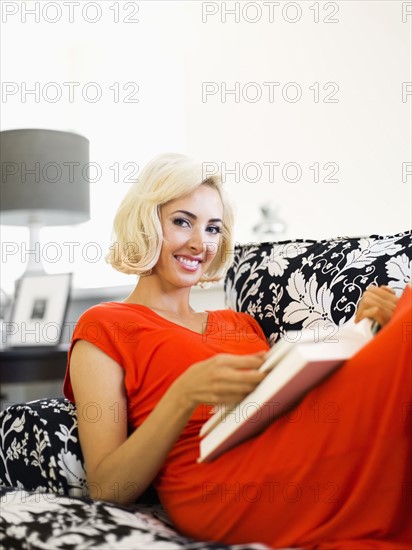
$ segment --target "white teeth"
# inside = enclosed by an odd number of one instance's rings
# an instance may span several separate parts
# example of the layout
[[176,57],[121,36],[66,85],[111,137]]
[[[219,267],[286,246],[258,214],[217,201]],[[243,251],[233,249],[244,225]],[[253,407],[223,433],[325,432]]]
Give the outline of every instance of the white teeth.
[[200,261],[196,260],[190,260],[186,258],[180,256],[175,257],[181,262],[189,266],[194,267],[198,265]]

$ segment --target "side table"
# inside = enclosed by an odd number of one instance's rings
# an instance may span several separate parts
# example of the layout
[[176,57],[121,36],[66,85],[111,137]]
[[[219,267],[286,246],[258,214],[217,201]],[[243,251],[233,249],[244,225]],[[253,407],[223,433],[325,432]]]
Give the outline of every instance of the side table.
[[12,404],[25,402],[36,399],[62,396],[62,385],[66,369],[69,344],[61,344],[53,347],[37,347],[5,348],[0,351],[0,379],[1,383],[0,402],[1,410]]

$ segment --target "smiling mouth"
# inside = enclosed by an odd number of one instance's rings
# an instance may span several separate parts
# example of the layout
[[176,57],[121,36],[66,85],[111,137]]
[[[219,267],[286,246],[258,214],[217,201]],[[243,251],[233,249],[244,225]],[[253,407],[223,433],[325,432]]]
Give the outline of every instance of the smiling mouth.
[[178,255],[173,257],[185,268],[191,271],[195,271],[201,262],[200,260],[192,260],[188,258],[181,256]]

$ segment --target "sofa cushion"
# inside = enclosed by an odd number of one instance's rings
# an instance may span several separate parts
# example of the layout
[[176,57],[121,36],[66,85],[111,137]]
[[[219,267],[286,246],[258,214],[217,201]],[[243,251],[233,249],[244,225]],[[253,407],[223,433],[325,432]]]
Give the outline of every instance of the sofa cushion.
[[200,542],[181,535],[171,526],[161,506],[146,506],[140,505],[122,506],[102,501],[92,501],[86,497],[60,496],[50,493],[43,494],[10,488],[0,487],[0,497],[2,504],[2,517],[0,533],[0,547],[6,549],[70,550],[99,549],[124,550],[129,549],[144,550],[271,550],[266,545],[249,543],[230,546],[218,542],[206,541]]
[[[12,405],[0,413],[0,485],[19,488],[31,491],[81,497],[88,495],[84,462],[79,440],[76,406],[64,397],[49,399],[42,399],[23,404]],[[137,503],[144,505],[155,505],[160,502],[157,493],[152,484],[138,498]]]
[[80,496],[88,494],[81,450],[78,438],[76,407],[65,398],[53,398],[34,401],[9,407],[0,414],[1,451],[0,460],[0,481],[2,485],[40,492],[50,492],[63,495]]
[[237,311],[246,312],[257,319],[271,345],[288,330],[315,329],[316,324],[332,323],[339,326],[353,317],[362,294],[369,285],[389,285],[399,296],[411,277],[412,253],[411,230],[391,236],[345,237],[317,241],[313,240],[294,240],[236,245],[234,252],[234,260],[225,278],[225,290],[227,306]]

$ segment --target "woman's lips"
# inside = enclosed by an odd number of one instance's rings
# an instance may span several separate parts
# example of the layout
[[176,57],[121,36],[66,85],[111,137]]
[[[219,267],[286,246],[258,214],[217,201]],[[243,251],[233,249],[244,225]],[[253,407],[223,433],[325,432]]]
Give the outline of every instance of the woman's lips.
[[174,256],[177,261],[184,269],[192,272],[196,271],[201,262],[197,259],[191,259],[187,257],[179,255],[175,255],[177,256]]

